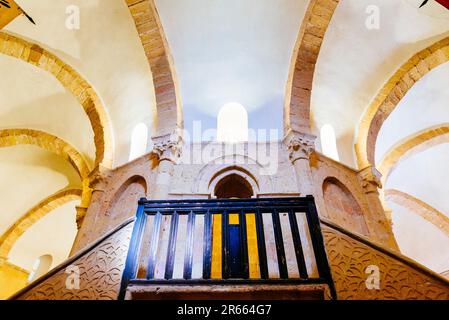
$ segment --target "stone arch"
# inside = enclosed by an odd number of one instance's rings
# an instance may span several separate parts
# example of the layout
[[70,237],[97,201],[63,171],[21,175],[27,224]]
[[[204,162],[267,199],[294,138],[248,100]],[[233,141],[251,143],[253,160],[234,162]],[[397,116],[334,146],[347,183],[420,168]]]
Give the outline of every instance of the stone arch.
[[[259,173],[264,171],[264,166],[249,156],[243,155],[234,155],[229,157],[225,156],[218,157],[202,167],[192,186],[192,194],[212,194],[210,187],[213,180],[216,175],[229,170],[236,170],[251,178],[249,179],[255,181],[252,187],[257,186],[255,190],[253,187],[254,192],[265,194],[271,194],[275,192],[271,175],[263,175]],[[236,165],[243,163],[247,165]],[[248,166],[255,166],[251,168]]]
[[284,129],[286,134],[291,130],[306,133],[311,133],[310,118],[310,107],[311,97],[315,68],[321,48],[325,34],[340,0],[311,0],[300,29],[298,39],[293,54],[286,90],[286,95],[284,111]]
[[382,159],[378,167],[380,172],[382,175],[383,185],[384,185],[389,176],[400,161],[413,155],[428,149],[436,145],[449,142],[449,123],[446,123],[428,128],[412,135],[404,139],[391,148]]
[[19,219],[0,237],[0,257],[8,257],[10,251],[13,247],[16,241],[32,226],[39,220],[55,209],[69,202],[76,200],[81,200],[82,190],[76,189],[69,189],[60,191],[42,201],[31,209]]
[[208,185],[209,194],[214,198],[217,196],[216,193],[217,189],[223,181],[232,177],[238,177],[241,182],[245,184],[247,188],[251,190],[251,197],[256,197],[260,191],[258,182],[256,178],[247,170],[243,168],[236,166],[233,166],[220,170],[212,177]]
[[254,192],[252,187],[250,183],[245,178],[238,174],[234,173],[235,174],[230,174],[221,179],[216,185],[214,189],[213,196],[214,198],[227,199],[231,199],[235,198],[242,199],[248,199],[254,197]]
[[51,152],[55,153],[71,163],[82,179],[84,179],[88,177],[90,169],[84,157],[72,146],[63,140],[57,137],[42,131],[27,129],[5,129],[0,131],[0,148],[5,147],[9,147],[17,145],[34,145]]
[[94,133],[94,139],[96,150],[95,165],[101,164],[108,168],[112,168],[113,161],[114,149],[111,130],[106,109],[95,91],[89,83],[75,70],[56,56],[38,45],[27,41],[12,35],[0,31],[0,53],[10,56],[31,64],[39,68],[52,74],[67,90],[71,92],[83,108],[89,119]]
[[418,81],[435,68],[449,61],[449,37],[446,38],[417,53],[398,69],[382,88],[363,116],[358,129],[357,141],[355,149],[358,165],[360,169],[365,168],[372,164],[375,164],[375,153],[376,141],[381,128],[385,121],[398,105],[401,100],[414,85]]
[[441,230],[445,235],[449,237],[449,218],[438,210],[423,201],[416,198],[411,195],[401,191],[393,189],[385,190],[385,199],[396,203],[399,205],[409,209],[414,213],[420,216]]
[[342,183],[337,179],[333,177],[325,179],[322,186],[323,197],[327,212],[332,219],[334,221],[351,231],[367,236],[369,236],[369,233],[362,208],[350,190]]
[[126,180],[113,194],[108,208],[105,213],[106,216],[110,218],[105,221],[108,229],[112,229],[127,219],[135,215],[137,207],[138,200],[147,195],[147,183],[144,177],[137,175],[135,175]]
[[157,123],[156,136],[164,136],[172,134],[175,131],[180,132],[183,128],[183,115],[178,83],[173,60],[169,48],[160,20],[154,0],[126,0],[127,5],[133,18],[151,70],[155,90],[157,110]]

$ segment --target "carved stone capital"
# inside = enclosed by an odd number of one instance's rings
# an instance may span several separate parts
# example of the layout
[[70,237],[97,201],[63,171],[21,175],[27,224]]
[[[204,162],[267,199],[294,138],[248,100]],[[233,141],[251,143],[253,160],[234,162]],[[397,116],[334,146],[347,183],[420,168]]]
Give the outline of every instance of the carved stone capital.
[[381,181],[382,175],[375,167],[371,165],[363,169],[358,172],[358,176],[361,182],[362,187],[365,189],[366,193],[374,192],[378,192],[378,188],[382,188],[382,183]]
[[292,163],[300,159],[304,159],[309,160],[312,153],[315,149],[315,144],[316,136],[291,130],[290,130],[284,138],[284,142],[289,152],[289,157]]
[[92,189],[94,191],[104,191],[106,187],[108,179],[110,178],[111,174],[111,170],[108,169],[102,166],[96,166],[91,172],[88,177],[89,181],[89,183],[88,187]]
[[167,135],[155,137],[152,138],[154,142],[153,152],[157,155],[160,161],[166,160],[175,163],[178,161],[181,156],[182,152],[183,138],[177,133],[173,133]]

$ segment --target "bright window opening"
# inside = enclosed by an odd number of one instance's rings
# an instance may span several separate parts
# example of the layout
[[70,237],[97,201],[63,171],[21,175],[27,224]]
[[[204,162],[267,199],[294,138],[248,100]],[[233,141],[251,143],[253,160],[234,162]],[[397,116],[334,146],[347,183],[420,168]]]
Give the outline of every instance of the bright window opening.
[[53,261],[53,259],[51,255],[43,255],[36,260],[33,266],[33,268],[28,278],[28,281],[31,282],[39,278],[48,272],[49,272]]
[[235,103],[228,103],[222,107],[218,115],[217,120],[217,141],[222,142],[235,143],[248,141],[248,114],[245,108],[241,104]]
[[131,141],[131,148],[130,150],[129,161],[131,161],[138,158],[146,153],[148,138],[148,129],[146,125],[142,123],[141,123],[137,125],[136,126],[133,131]]
[[325,124],[321,129],[321,145],[323,154],[330,158],[335,159],[333,160],[340,161],[337,145],[336,135],[334,129],[330,124]]

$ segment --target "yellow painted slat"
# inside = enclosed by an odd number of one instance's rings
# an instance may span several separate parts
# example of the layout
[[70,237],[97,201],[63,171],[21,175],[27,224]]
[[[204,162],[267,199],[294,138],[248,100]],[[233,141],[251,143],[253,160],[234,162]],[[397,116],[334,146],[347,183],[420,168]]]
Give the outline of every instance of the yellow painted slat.
[[257,234],[256,223],[256,219],[255,214],[246,214],[247,237],[248,249],[249,274],[251,279],[260,279],[261,275],[260,274],[260,267],[258,251]]
[[212,243],[212,250],[211,279],[222,279],[222,214],[214,214],[213,217]]
[[229,217],[229,225],[239,225],[239,215],[237,214],[230,214]]

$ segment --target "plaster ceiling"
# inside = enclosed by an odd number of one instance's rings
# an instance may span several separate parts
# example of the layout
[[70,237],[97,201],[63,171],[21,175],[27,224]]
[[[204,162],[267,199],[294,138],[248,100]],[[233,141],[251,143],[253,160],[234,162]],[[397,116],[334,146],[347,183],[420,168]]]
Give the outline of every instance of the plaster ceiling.
[[46,198],[59,191],[65,188],[81,188],[81,182],[75,170],[69,163],[58,156],[35,146],[20,145],[17,146],[0,149],[0,175],[1,179],[0,188],[0,198],[2,205],[0,216],[0,234],[2,234],[22,216],[30,209]]
[[[115,154],[114,165],[120,165],[128,161],[132,130],[138,123],[143,122],[152,130],[155,113],[155,99],[150,69],[132,18],[124,0],[39,0],[17,0],[18,4],[26,10],[37,23],[33,26],[24,16],[20,16],[4,29],[9,32],[20,36],[39,44],[55,54],[82,74],[93,87],[103,101],[110,118],[115,146]],[[80,11],[80,28],[72,30],[66,27],[66,20],[70,17],[66,12],[67,7],[76,5]],[[52,91],[42,92],[43,97],[52,96]],[[66,123],[72,119],[60,118],[60,122]]]
[[[75,206],[79,205],[79,201],[72,201],[54,210],[47,215],[26,231],[12,249],[9,256],[9,261],[14,264],[27,270],[31,270],[36,259],[43,255],[50,254],[53,258],[52,267],[55,267],[67,259],[71,249],[77,233],[76,218],[76,213]],[[56,229],[54,226],[58,226]]]
[[409,210],[393,203],[389,205],[393,211],[393,230],[397,241],[402,253],[407,256],[424,265],[434,271],[440,273],[449,270],[449,250],[446,249],[449,247],[449,238],[443,232],[433,225],[415,214]]
[[87,116],[78,102],[61,84],[58,80],[48,73],[32,65],[17,59],[0,54],[0,70],[2,70],[2,83],[8,84],[0,86],[0,94],[2,98],[0,108],[0,128],[25,128],[43,131],[61,138],[76,148],[91,165],[95,157],[95,147],[91,125]]
[[[341,162],[351,166],[355,166],[353,145],[359,121],[366,109],[382,87],[400,66],[417,52],[448,35],[449,27],[449,16],[446,9],[438,5],[432,4],[432,8],[421,11],[415,5],[420,1],[402,0],[351,0],[340,1],[325,37],[318,61],[314,81],[312,96],[312,110],[315,127],[320,128],[326,124],[331,124],[335,129],[337,137]],[[379,10],[380,18],[379,29],[370,30],[366,27],[365,23],[370,14],[366,11],[369,6],[376,6]],[[433,98],[429,94],[427,98]]]
[[[105,106],[111,125],[115,156],[114,165],[118,166],[128,161],[133,128],[139,123],[146,123],[151,135],[155,112],[155,101],[151,72],[132,18],[125,1],[121,0],[16,0],[37,22],[33,26],[25,17],[20,16],[2,30],[40,45],[71,66],[92,85]],[[71,94],[51,75],[29,64],[4,55],[0,55],[0,65],[2,84],[0,88],[0,129],[11,128],[24,128],[40,130],[58,136],[74,146],[92,164],[95,154],[92,127],[82,108]],[[13,223],[35,205],[56,192],[67,187],[81,188],[81,183],[75,171],[68,162],[55,155],[34,146],[17,146],[0,149],[0,200],[3,204],[0,216],[0,234],[7,230]],[[66,259],[76,233],[75,214],[75,202],[59,208],[32,227],[19,240],[10,254],[10,261],[29,270],[38,255],[50,253],[54,258],[54,265]],[[69,16],[65,9],[72,4],[81,10],[80,30],[66,28],[66,21]]]
[[449,217],[449,201],[447,183],[449,180],[449,172],[448,168],[449,158],[449,143],[445,143],[433,147],[427,150],[417,154],[401,162],[395,170],[391,174],[386,183],[385,189],[396,189],[408,193],[417,198],[429,204]]
[[256,129],[278,128],[282,134],[282,123],[285,89],[292,53],[298,34],[299,28],[309,1],[287,0],[155,0],[174,59],[182,97],[186,130],[192,132],[192,121],[201,120],[203,129],[216,128],[216,117],[220,108],[227,103],[234,102],[242,104],[249,113],[250,128]]
[[376,145],[376,163],[380,162],[387,152],[399,142],[415,133],[431,127],[449,122],[449,63],[445,63],[430,72],[413,86],[411,89],[401,101],[394,111],[384,123],[379,133]]
[[[281,129],[285,88],[293,49],[308,0],[155,0],[173,56],[180,86],[187,130],[191,130],[193,120],[202,120],[203,129],[215,128],[218,109],[227,102],[238,102],[248,108],[251,128]],[[340,2],[325,38],[317,66],[312,95],[312,110],[315,129],[329,123],[336,129],[340,158],[347,165],[354,166],[353,145],[359,119],[379,90],[400,65],[415,53],[449,34],[449,14],[434,3],[419,12],[416,6],[420,0],[346,0]],[[16,0],[33,17],[38,26],[31,25],[24,17],[17,18],[5,30],[41,45],[75,68],[95,89],[103,101],[110,118],[115,146],[115,166],[128,161],[132,128],[143,121],[152,131],[155,112],[154,93],[149,67],[131,17],[124,0]],[[92,131],[87,118],[75,99],[50,75],[21,61],[0,55],[0,68],[4,85],[0,87],[0,128],[30,128],[47,131],[73,144],[91,163],[95,154]],[[33,146],[17,146],[0,149],[0,199],[4,205],[0,217],[0,234],[29,209],[53,193],[67,186],[80,186],[80,182],[71,166],[57,156]],[[449,64],[434,70],[416,84],[387,121],[380,132],[376,157],[378,158],[400,139],[431,125],[448,121],[447,94]],[[406,160],[393,172],[385,186],[410,193],[445,213],[449,213],[447,190],[440,183],[449,179],[447,167],[449,152],[448,145],[440,145]],[[39,255],[51,253],[55,264],[65,259],[75,233],[74,226],[75,202],[61,207],[34,226],[19,240],[11,253],[12,262],[29,269]],[[448,239],[423,219],[394,204],[389,204],[394,211],[395,234],[404,253],[437,271],[444,271]],[[81,8],[81,29],[71,31],[65,27],[66,7],[73,4]],[[370,4],[380,8],[380,30],[368,30],[365,25],[366,9]]]
[[[386,183],[385,189],[396,189],[409,194],[418,199],[430,205],[442,213],[449,217],[449,203],[448,190],[446,182],[449,181],[449,172],[448,168],[449,158],[449,144],[445,143],[431,148],[415,155],[400,163],[396,169],[392,172]],[[387,201],[387,207],[393,210],[394,233],[402,253],[421,263],[435,271],[442,272],[449,269],[449,238],[440,230],[409,209],[401,206],[391,201]]]

